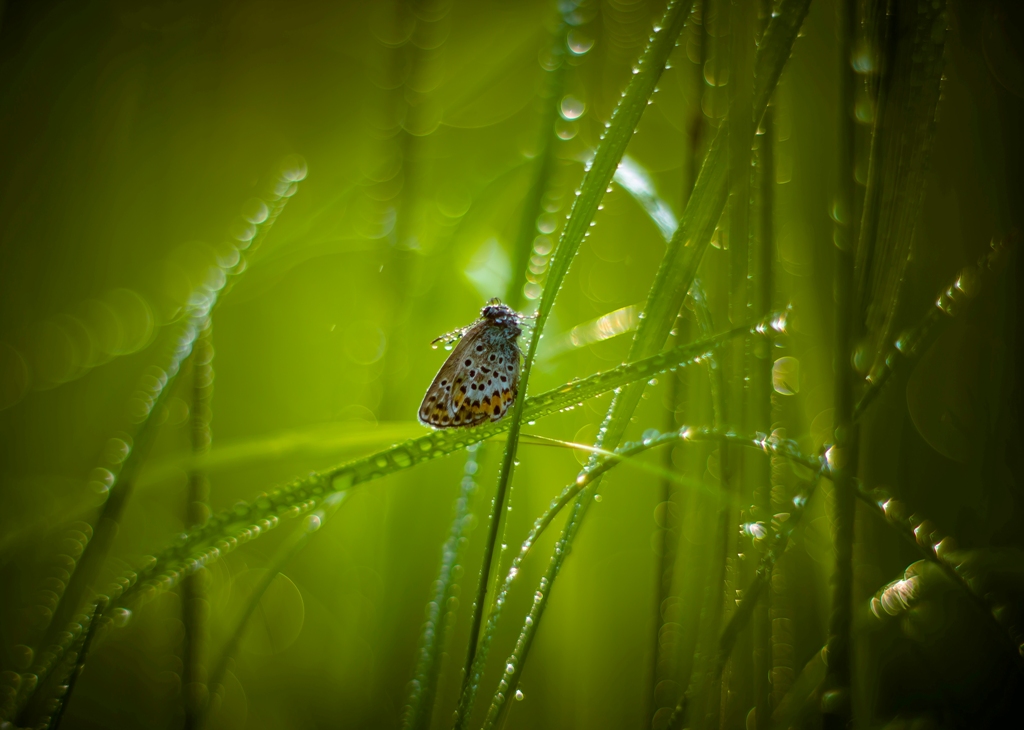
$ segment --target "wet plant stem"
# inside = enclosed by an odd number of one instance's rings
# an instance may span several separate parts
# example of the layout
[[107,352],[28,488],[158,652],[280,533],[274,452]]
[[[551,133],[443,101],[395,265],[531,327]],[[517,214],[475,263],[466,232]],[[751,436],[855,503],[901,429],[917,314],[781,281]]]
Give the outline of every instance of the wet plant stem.
[[[520,394],[527,394],[538,345],[555,299],[570,265],[585,236],[589,235],[591,224],[628,144],[662,74],[692,5],[692,0],[671,0],[622,96],[602,137],[592,161],[588,166],[551,260],[525,357],[519,387]],[[526,398],[520,397],[513,408],[496,488],[478,590],[474,604],[460,704],[455,727],[464,727],[472,707],[476,683],[480,680],[472,675],[484,606],[509,485],[512,481]]]
[[[184,630],[182,665],[182,694],[184,706],[184,727],[188,730],[197,728],[206,686],[203,663],[206,635],[204,603],[206,592],[202,572],[188,577],[182,584],[182,618]],[[194,345],[191,359],[192,369],[191,428],[192,454],[199,459],[209,453],[212,438],[210,429],[212,392],[214,376],[213,363],[212,322],[208,319]],[[188,530],[203,523],[208,515],[209,485],[208,478],[200,467],[190,469],[186,499],[185,522]]]
[[856,234],[853,224],[855,131],[853,119],[854,97],[854,72],[851,64],[853,36],[855,25],[855,4],[853,0],[841,0],[838,6],[839,107],[838,112],[838,178],[835,208],[834,267],[835,320],[833,365],[835,373],[834,388],[834,428],[835,442],[832,448],[833,482],[833,534],[835,563],[828,631],[828,674],[822,699],[823,727],[827,730],[846,728],[851,712],[851,637],[853,610],[853,555],[856,490],[855,478],[858,456],[857,428],[853,421],[853,395],[854,377],[852,358],[856,335],[855,324],[860,315],[855,309],[854,264]]

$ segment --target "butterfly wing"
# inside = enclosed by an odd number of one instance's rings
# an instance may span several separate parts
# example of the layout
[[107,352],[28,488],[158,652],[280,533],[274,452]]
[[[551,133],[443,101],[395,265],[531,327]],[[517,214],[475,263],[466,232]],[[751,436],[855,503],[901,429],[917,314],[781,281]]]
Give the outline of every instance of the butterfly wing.
[[470,328],[441,367],[428,389],[420,406],[418,416],[421,423],[437,428],[449,428],[458,425],[453,422],[464,398],[461,388],[468,376],[469,369],[464,366],[467,353],[474,352],[476,347],[480,342],[485,323],[479,322]]
[[488,337],[487,329],[495,326],[482,321],[472,326],[441,368],[427,392],[419,410],[419,418],[422,423],[436,428],[471,427],[489,420],[496,421],[503,417],[517,396],[520,364],[518,346],[500,337]]
[[[461,366],[468,369],[468,379],[457,388],[463,397],[459,404],[455,419],[456,425],[477,425],[487,420],[494,421],[500,420],[514,401],[518,392],[519,364],[519,350],[515,344],[504,340],[498,340],[498,345],[473,353],[477,357],[465,356]],[[466,366],[466,361],[470,361],[472,365]]]

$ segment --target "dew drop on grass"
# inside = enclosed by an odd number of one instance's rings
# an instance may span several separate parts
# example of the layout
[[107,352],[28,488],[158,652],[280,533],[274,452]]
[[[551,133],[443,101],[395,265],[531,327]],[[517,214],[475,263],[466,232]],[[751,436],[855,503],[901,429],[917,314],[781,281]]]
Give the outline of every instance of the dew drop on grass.
[[518,701],[522,701],[524,698],[524,694],[521,689],[517,689],[515,695],[515,699]]
[[594,45],[594,40],[583,35],[577,28],[569,31],[566,38],[568,47],[571,53],[578,56],[584,55],[592,49]]
[[132,612],[126,608],[121,607],[113,610],[111,613],[111,617],[115,626],[120,627],[126,626],[129,622],[132,616]]
[[584,102],[576,97],[571,95],[567,95],[561,101],[559,107],[559,112],[562,118],[567,121],[572,121],[580,118],[586,112],[586,106]]

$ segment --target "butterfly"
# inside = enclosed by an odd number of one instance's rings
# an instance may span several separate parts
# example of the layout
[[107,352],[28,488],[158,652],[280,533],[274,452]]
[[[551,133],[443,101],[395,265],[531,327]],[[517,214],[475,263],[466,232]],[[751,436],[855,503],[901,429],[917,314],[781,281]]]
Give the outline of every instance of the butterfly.
[[522,331],[520,325],[525,318],[494,297],[482,308],[479,320],[467,327],[436,339],[450,342],[460,337],[459,343],[440,369],[426,393],[419,409],[418,416],[421,423],[439,429],[476,426],[486,421],[498,421],[504,416],[518,395],[521,353],[517,340]]

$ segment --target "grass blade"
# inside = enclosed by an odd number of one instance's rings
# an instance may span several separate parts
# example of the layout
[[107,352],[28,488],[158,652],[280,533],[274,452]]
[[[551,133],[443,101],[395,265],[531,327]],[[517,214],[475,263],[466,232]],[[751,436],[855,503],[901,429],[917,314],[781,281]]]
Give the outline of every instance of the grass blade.
[[[204,662],[206,631],[204,601],[206,593],[200,575],[192,575],[182,584],[181,601],[184,632],[182,656],[182,695],[186,730],[191,730],[199,726],[200,699],[206,690]],[[192,369],[192,395],[190,407],[192,452],[194,457],[201,457],[209,452],[212,435],[210,425],[212,409],[211,405],[214,377],[213,361],[212,324],[209,317],[204,328],[194,345],[191,361]],[[207,474],[198,467],[189,471],[185,510],[185,525],[189,528],[204,523],[209,513],[209,482]]]
[[[337,492],[322,501],[321,508],[306,517],[305,522],[295,535],[291,537],[290,541],[280,548],[276,557],[252,593],[221,653],[220,659],[210,675],[209,686],[211,704],[213,695],[220,691],[230,662],[237,652],[250,620],[266,591],[277,576],[306,545],[311,538],[338,509],[347,496],[346,492]],[[209,702],[202,716],[197,719],[197,726],[203,726],[209,722],[210,703]]]
[[423,625],[419,645],[417,662],[412,681],[412,690],[408,699],[403,722],[403,728],[429,727],[433,713],[437,686],[440,676],[441,654],[445,648],[455,616],[447,607],[455,594],[456,574],[461,571],[460,561],[469,530],[472,501],[478,488],[474,476],[477,472],[482,444],[475,444],[466,448],[467,456],[461,487],[448,537],[442,548],[442,559],[433,594],[427,605],[427,617]]
[[[239,502],[233,509],[216,514],[203,526],[183,536],[152,559],[136,573],[126,577],[128,588],[111,586],[112,599],[145,601],[174,586],[183,578],[206,563],[277,526],[280,520],[307,513],[329,495],[458,451],[508,430],[508,419],[457,432],[433,432],[373,454],[297,480],[290,485],[259,496],[250,502]],[[647,379],[689,361],[702,361],[713,349],[734,338],[784,327],[786,312],[778,312],[752,326],[738,327],[699,342],[680,346],[638,362],[624,365],[579,381],[570,382],[528,400],[524,416],[531,421],[575,406],[582,401],[612,391],[638,379]]]
[[855,376],[852,363],[853,350],[859,330],[854,287],[854,265],[856,230],[853,220],[854,185],[855,131],[853,120],[854,104],[853,37],[856,25],[856,7],[853,0],[842,0],[837,13],[837,35],[839,48],[838,175],[834,220],[834,273],[833,284],[835,303],[833,354],[834,370],[834,417],[836,441],[832,448],[833,478],[833,547],[835,558],[827,641],[829,664],[822,704],[825,730],[844,728],[849,724],[851,708],[850,695],[852,657],[853,573],[853,551],[856,491],[855,479],[858,459],[858,430],[853,421],[853,392]]
[[909,367],[926,352],[953,318],[960,316],[967,310],[972,300],[990,284],[992,276],[999,273],[1005,265],[1011,251],[1015,246],[1014,238],[1010,236],[994,238],[991,243],[991,250],[981,257],[977,263],[961,270],[953,281],[938,296],[923,318],[898,338],[868,377],[868,384],[856,405],[853,416],[854,420],[859,420],[877,397],[890,378],[897,370]]
[[54,698],[56,707],[50,716],[42,720],[42,725],[49,730],[57,730],[61,723],[68,703],[84,668],[86,659],[96,633],[100,626],[103,611],[106,606],[106,602],[101,600],[96,603],[91,618],[88,623],[83,629],[82,637],[75,650],[71,652],[74,663],[68,676],[62,687],[58,687],[59,695]]
[[[138,571],[129,571],[103,590],[112,605],[107,614],[124,607],[136,610],[162,593],[172,589],[187,577],[242,545],[278,527],[282,520],[306,514],[336,495],[360,483],[378,478],[461,449],[507,430],[507,422],[499,421],[457,435],[435,432],[378,453],[296,481],[288,487],[261,496],[249,503],[240,502],[231,510],[217,514],[201,527],[181,536],[157,555],[146,560]],[[528,399],[527,418],[532,420],[574,406],[581,401],[607,392],[640,378],[647,379],[688,361],[701,361],[714,346],[751,332],[763,332],[772,326],[781,327],[786,317],[783,311],[761,321],[752,327],[740,327],[700,342],[681,346],[640,362],[625,365],[580,381],[568,383],[544,394]]]
[[[56,645],[55,638],[78,612],[110,549],[125,505],[130,496],[141,464],[155,435],[150,416],[159,408],[221,296],[230,289],[237,277],[246,268],[246,257],[260,245],[297,188],[297,182],[305,178],[305,163],[288,160],[275,184],[270,206],[263,205],[258,211],[245,217],[236,242],[228,244],[227,251],[208,271],[204,283],[193,292],[180,321],[167,335],[167,344],[159,359],[160,366],[152,366],[145,373],[129,405],[132,423],[126,438],[122,439],[124,457],[116,464],[106,463],[103,470],[109,477],[109,493],[94,527],[94,533],[73,571],[44,637],[42,646]],[[28,670],[41,682],[60,658],[51,652],[36,652],[42,658]],[[19,696],[17,706],[20,711],[32,695],[30,690]]]
[[[724,208],[729,192],[725,148],[727,122],[723,124],[711,145],[679,226],[660,266],[631,349],[631,358],[648,355],[663,346]],[[488,713],[488,725],[495,724],[509,694],[514,691],[553,583],[591,502],[585,490],[578,497],[537,593],[538,597],[522,630],[510,663],[513,669],[502,678]],[[767,29],[757,55],[758,74],[755,78],[753,117],[759,122],[789,54],[809,5],[809,0],[783,0]],[[599,434],[598,446],[607,450],[617,445],[642,394],[644,385],[640,382],[617,393]],[[592,459],[581,475],[596,467],[598,460]],[[587,488],[591,491],[596,487],[596,481]]]
[[[671,0],[613,114],[592,161],[586,171],[552,257],[526,354],[519,388],[526,394],[538,345],[555,299],[570,265],[589,229],[600,203],[660,77],[690,10],[693,0]],[[510,417],[509,435],[504,452],[496,489],[478,590],[473,610],[463,689],[456,726],[463,727],[472,706],[475,688],[471,686],[469,671],[475,655],[495,546],[498,540],[508,486],[512,481],[519,435],[524,414],[525,398],[519,398]]]

